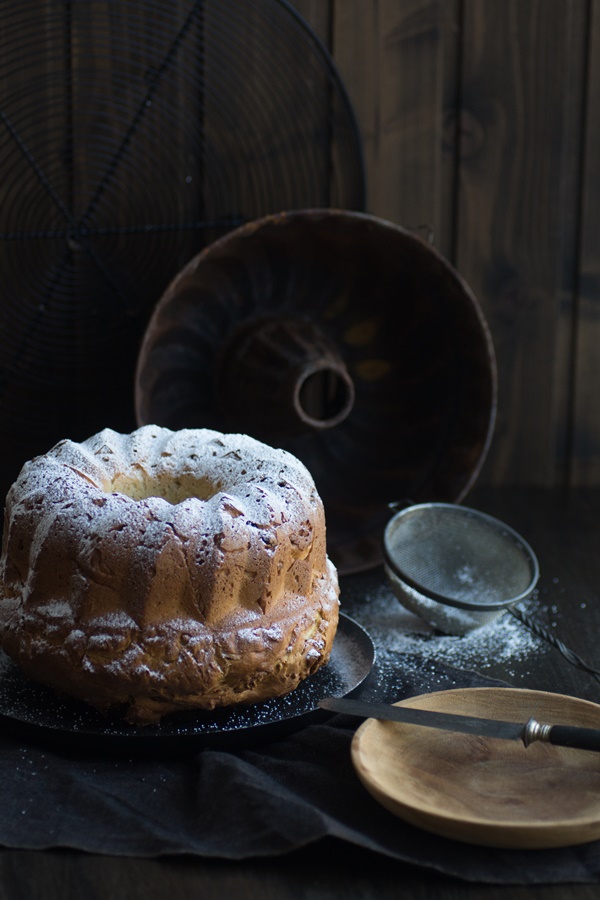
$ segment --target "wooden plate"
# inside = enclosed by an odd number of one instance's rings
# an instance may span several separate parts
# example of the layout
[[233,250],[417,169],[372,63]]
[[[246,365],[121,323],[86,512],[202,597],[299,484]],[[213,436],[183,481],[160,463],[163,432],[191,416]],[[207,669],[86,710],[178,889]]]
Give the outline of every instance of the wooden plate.
[[[403,820],[434,833],[459,841],[504,848],[542,848],[568,846],[600,838],[600,753],[535,743],[526,748],[521,742],[461,734],[393,722],[369,719],[357,730],[352,743],[352,761],[364,786],[380,803]],[[600,705],[560,694],[510,688],[471,688],[432,693],[411,698],[396,704],[525,723],[532,714],[541,722],[600,728]]]

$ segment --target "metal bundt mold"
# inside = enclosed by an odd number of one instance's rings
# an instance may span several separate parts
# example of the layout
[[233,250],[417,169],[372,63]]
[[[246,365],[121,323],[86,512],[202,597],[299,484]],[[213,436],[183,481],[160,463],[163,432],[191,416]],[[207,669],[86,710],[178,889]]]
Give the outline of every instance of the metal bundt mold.
[[492,338],[478,303],[463,279],[432,246],[414,233],[370,215],[333,210],[301,210],[250,222],[207,247],[182,270],[159,301],[148,326],[138,357],[135,394],[137,423],[243,432],[298,455],[311,471],[326,508],[329,553],[342,574],[366,569],[382,562],[382,532],[390,516],[389,503],[397,500],[460,502],[476,480],[490,443],[496,411],[496,370]]

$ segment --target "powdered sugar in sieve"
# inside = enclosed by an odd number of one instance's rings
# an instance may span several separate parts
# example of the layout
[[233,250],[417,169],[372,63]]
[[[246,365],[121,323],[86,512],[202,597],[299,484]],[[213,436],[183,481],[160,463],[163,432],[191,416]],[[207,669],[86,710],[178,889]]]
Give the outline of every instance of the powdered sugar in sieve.
[[463,635],[492,621],[506,610],[538,635],[558,649],[570,663],[600,679],[600,672],[586,663],[552,634],[535,623],[517,604],[531,596],[539,577],[539,565],[532,548],[516,531],[493,517],[465,506],[442,503],[425,503],[406,507],[396,513],[388,523],[384,533],[385,570],[393,591],[404,606],[445,634]]

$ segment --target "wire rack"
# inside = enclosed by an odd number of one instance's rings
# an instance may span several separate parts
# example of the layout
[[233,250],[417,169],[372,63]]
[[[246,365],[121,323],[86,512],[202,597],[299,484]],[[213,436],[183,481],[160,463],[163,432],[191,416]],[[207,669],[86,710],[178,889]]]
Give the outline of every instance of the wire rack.
[[133,379],[138,347],[152,309],[173,276],[201,248],[238,225],[271,212],[313,206],[363,209],[365,196],[364,169],[359,135],[347,94],[327,50],[305,21],[283,0],[197,0],[193,2],[97,2],[93,0],[12,3],[0,2],[0,272],[0,431],[11,439],[0,463],[0,491],[3,495],[24,461],[64,437],[81,439],[106,426],[128,431],[134,426]]

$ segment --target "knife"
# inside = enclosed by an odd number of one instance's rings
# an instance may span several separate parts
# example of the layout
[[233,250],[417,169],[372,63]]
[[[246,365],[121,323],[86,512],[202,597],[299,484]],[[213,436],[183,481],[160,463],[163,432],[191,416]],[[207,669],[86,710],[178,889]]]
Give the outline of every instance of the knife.
[[532,717],[525,723],[513,722],[440,712],[404,706],[394,706],[382,703],[368,702],[347,698],[325,698],[319,702],[318,706],[328,711],[363,717],[396,721],[421,726],[457,732],[504,739],[521,740],[526,747],[537,740],[555,745],[595,751],[600,751],[600,730],[574,726],[543,724]]

